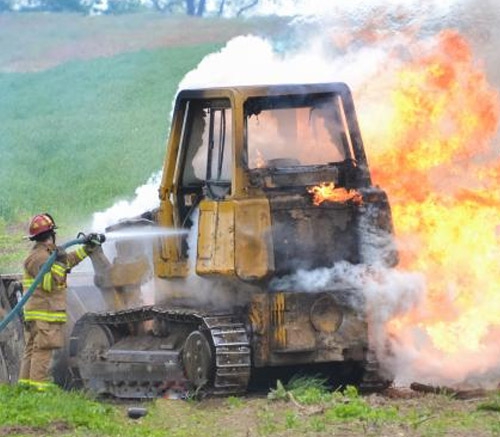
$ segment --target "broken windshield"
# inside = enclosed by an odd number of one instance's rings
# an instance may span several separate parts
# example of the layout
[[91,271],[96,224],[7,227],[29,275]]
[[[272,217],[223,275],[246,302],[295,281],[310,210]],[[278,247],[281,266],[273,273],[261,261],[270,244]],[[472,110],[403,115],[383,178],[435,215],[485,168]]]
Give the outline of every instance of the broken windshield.
[[344,161],[353,158],[352,144],[341,98],[337,95],[330,94],[317,96],[279,96],[252,98],[248,99],[245,104],[246,137],[249,169],[267,167],[289,167],[299,165],[313,165]]

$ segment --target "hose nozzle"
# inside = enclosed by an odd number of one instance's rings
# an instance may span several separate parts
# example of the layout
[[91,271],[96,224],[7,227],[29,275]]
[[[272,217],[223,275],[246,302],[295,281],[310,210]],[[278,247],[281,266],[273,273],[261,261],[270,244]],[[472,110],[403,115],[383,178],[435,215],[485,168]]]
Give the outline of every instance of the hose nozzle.
[[81,238],[83,244],[100,245],[105,242],[106,238],[104,234],[96,233],[83,234],[81,231],[76,238]]
[[91,241],[101,244],[105,242],[106,238],[105,234],[96,233],[94,234],[89,234],[92,235]]

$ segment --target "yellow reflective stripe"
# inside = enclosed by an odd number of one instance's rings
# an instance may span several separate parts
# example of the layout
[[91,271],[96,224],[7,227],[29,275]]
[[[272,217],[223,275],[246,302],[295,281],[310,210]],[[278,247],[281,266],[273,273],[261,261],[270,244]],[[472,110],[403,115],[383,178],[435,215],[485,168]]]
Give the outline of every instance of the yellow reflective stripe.
[[38,381],[27,379],[19,379],[18,382],[19,384],[28,386],[33,387],[39,390],[44,390],[49,388],[56,387],[56,385],[50,382],[46,382]]
[[32,286],[34,282],[34,279],[32,278],[26,278],[22,280],[23,289],[26,290]]
[[38,390],[41,391],[49,389],[55,387],[55,384],[48,382],[43,382],[35,381],[31,380],[30,385],[34,387]]
[[65,323],[67,322],[67,318],[63,316],[59,317],[39,316],[29,315],[25,315],[25,321],[41,321],[51,323]]
[[88,256],[88,255],[83,246],[79,246],[81,247],[77,248],[75,252],[77,257],[81,260],[80,261],[84,259],[84,258]]
[[42,287],[45,291],[49,292],[52,291],[52,276],[50,272],[48,273],[46,273],[43,277],[42,283]]
[[26,321],[34,321],[36,320],[50,322],[59,322],[63,323],[67,321],[67,316],[65,312],[55,312],[39,310],[24,310],[24,317]]
[[63,322],[67,321],[67,315],[63,312],[56,313],[54,312],[50,312],[31,310],[27,310],[29,311],[25,311],[25,320],[38,320],[52,322]]
[[64,278],[66,274],[66,268],[60,264],[54,263],[51,268],[51,272],[55,275]]
[[34,278],[25,271],[24,272],[22,282],[23,288],[25,292],[29,287],[30,287],[33,285],[35,278]]

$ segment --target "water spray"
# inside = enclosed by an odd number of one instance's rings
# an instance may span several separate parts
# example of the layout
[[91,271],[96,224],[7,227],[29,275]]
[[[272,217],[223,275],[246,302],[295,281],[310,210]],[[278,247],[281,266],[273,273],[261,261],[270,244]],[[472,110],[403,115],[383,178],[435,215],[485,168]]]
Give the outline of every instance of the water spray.
[[158,238],[164,238],[180,236],[189,234],[187,230],[181,229],[181,230],[165,228],[160,228],[152,226],[148,226],[144,227],[134,227],[110,231],[106,232],[104,236],[107,241],[136,240],[144,240]]

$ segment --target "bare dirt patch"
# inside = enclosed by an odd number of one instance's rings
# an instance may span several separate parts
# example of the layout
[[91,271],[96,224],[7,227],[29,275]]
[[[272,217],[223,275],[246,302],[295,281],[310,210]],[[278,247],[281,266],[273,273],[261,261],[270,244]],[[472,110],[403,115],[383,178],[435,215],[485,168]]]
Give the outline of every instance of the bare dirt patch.
[[11,426],[0,427],[0,437],[6,437],[16,435],[30,436],[51,435],[58,435],[72,430],[74,428],[63,422],[54,422],[49,425],[45,427],[17,425]]

